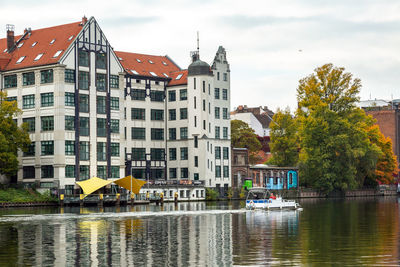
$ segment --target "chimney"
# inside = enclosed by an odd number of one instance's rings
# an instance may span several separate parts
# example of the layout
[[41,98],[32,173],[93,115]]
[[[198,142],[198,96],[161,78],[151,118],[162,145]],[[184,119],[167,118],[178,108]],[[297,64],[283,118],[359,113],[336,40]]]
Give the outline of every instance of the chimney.
[[14,25],[10,24],[8,24],[6,25],[7,33],[7,48],[8,52],[12,51],[12,49],[14,46]]
[[84,16],[83,15],[81,24],[82,26],[85,25],[87,22],[87,18],[88,17]]

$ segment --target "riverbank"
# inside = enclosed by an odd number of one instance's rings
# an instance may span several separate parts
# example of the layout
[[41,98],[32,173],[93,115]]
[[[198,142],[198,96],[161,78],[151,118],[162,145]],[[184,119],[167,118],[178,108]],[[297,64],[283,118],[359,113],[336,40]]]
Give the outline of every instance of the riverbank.
[[42,194],[32,189],[5,188],[1,188],[0,191],[0,207],[21,206],[34,206],[53,205],[58,203],[57,199],[51,196],[49,192],[46,192]]

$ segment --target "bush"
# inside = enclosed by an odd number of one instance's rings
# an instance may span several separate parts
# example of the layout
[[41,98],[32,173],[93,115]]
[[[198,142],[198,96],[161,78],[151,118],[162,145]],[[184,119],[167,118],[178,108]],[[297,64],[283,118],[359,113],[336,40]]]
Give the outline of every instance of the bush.
[[206,188],[206,200],[217,200],[218,196],[218,192],[217,191],[210,188]]
[[0,202],[10,202],[14,203],[29,202],[52,202],[57,201],[57,199],[51,196],[49,191],[47,191],[43,194],[31,189],[30,190],[22,189],[9,188],[7,189],[0,189]]

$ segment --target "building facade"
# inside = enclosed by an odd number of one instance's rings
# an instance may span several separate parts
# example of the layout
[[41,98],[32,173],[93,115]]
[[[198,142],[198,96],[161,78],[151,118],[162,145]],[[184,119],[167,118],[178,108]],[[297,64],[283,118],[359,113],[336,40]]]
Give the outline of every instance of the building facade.
[[192,56],[193,61],[187,70],[182,69],[167,56],[156,56],[114,51],[93,17],[79,22],[36,30],[27,29],[22,36],[14,36],[14,29],[9,27],[6,38],[0,40],[0,89],[7,92],[9,101],[15,101],[23,113],[15,119],[18,124],[27,123],[32,144],[29,150],[19,154],[20,166],[17,177],[19,183],[46,188],[57,188],[67,193],[75,188],[75,182],[97,176],[106,179],[120,178],[130,174],[139,179],[158,180],[184,180],[218,189],[230,187],[230,123],[228,114],[230,107],[230,72],[224,48],[220,46],[211,66],[200,60],[198,50]]

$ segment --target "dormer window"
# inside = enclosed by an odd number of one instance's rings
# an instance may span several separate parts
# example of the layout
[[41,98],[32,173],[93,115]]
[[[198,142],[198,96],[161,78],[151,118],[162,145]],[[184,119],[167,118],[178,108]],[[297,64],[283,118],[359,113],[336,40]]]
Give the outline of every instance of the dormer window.
[[167,66],[167,63],[163,61],[162,60],[162,64],[166,66]]
[[33,47],[39,42],[34,42],[31,47]]
[[49,43],[52,44],[54,43],[56,39],[54,39]]
[[165,73],[163,73],[164,76],[168,78],[169,76]]
[[150,71],[149,73],[153,76],[157,76],[154,72]]
[[69,41],[71,41],[73,39],[74,35],[71,35],[68,40]]
[[41,54],[38,54],[34,60],[34,61],[38,61],[43,55],[43,53],[39,53]]
[[59,50],[54,54],[53,58],[57,58],[62,52],[64,50]]
[[142,61],[140,59],[136,59],[138,63],[141,63]]
[[25,58],[25,56],[23,56],[19,58],[16,63],[17,64],[21,63]]
[[121,61],[124,60],[120,57],[117,58]]
[[183,75],[184,74],[179,74],[176,78],[176,80],[179,80]]
[[3,53],[7,52],[7,47],[3,52]]
[[154,64],[154,62],[150,60],[147,61],[151,64]]
[[24,43],[22,41],[20,44],[19,43],[17,47],[20,48],[22,47]]
[[136,71],[132,69],[130,70],[133,74],[138,75],[140,74]]

